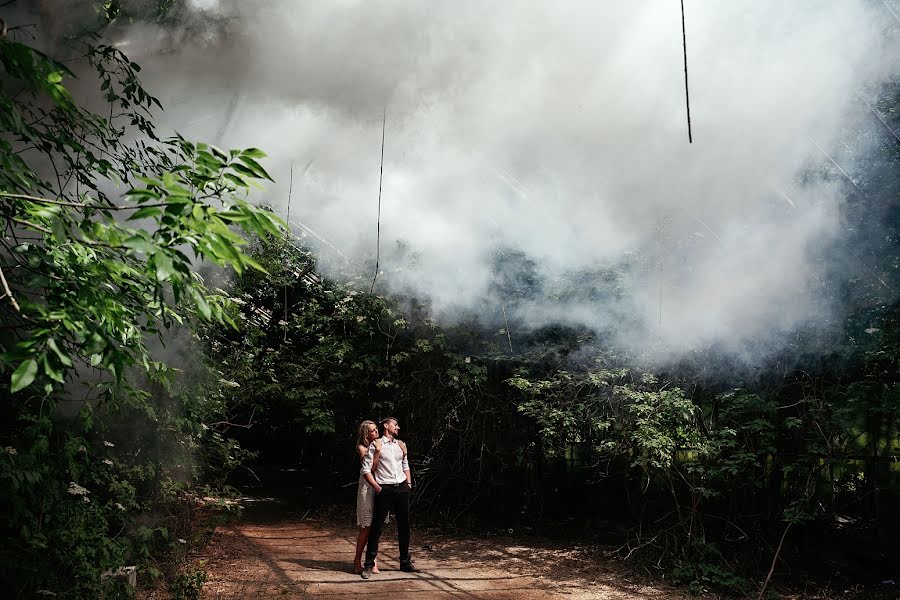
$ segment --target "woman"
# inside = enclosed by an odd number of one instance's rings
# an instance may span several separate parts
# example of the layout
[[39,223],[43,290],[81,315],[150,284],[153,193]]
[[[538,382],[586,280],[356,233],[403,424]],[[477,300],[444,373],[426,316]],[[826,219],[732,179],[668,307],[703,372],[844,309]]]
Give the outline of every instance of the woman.
[[[356,547],[356,553],[354,561],[354,573],[359,574],[363,571],[361,559],[368,540],[372,522],[375,493],[373,489],[360,473],[358,485],[357,500],[357,523],[359,530]],[[356,449],[361,464],[368,451],[371,444],[375,443],[375,449],[372,467],[374,472],[380,458],[380,443],[377,425],[372,420],[364,420],[359,426]],[[377,564],[373,569],[373,573],[378,573]]]

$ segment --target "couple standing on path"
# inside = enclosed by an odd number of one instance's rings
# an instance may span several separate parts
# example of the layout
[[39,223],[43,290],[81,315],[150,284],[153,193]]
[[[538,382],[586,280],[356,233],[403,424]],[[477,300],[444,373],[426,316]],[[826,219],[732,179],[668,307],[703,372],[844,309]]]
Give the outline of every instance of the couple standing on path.
[[[400,561],[400,570],[406,572],[418,572],[411,561],[409,549],[410,535],[409,512],[409,499],[412,484],[406,445],[396,438],[400,428],[397,418],[389,417],[382,420],[384,435],[379,438],[377,425],[371,421],[363,421],[360,425],[357,443],[357,450],[361,465],[357,499],[357,523],[360,528],[354,563],[354,571],[360,574],[363,579],[368,579],[378,571],[376,563],[379,542],[384,525],[392,512],[397,520]],[[365,564],[361,564],[362,550],[367,541]]]

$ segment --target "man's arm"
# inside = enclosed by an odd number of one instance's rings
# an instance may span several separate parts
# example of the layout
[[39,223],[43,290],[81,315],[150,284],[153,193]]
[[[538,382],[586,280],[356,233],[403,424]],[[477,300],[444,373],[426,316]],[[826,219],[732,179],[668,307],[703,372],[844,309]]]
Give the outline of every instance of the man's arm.
[[380,494],[382,488],[376,481],[371,473],[367,473],[363,476],[369,484],[374,488],[376,494]]
[[403,449],[404,451],[402,463],[402,468],[405,475],[407,485],[411,487],[411,473],[408,460],[408,456],[406,452],[406,448],[404,443]]

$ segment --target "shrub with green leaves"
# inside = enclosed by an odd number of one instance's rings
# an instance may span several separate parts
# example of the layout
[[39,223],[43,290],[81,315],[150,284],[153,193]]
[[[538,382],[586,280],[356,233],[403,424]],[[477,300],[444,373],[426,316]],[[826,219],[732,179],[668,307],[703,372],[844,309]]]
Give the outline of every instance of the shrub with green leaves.
[[171,587],[172,597],[173,600],[199,600],[202,588],[208,577],[206,572],[201,567],[187,567],[177,574]]

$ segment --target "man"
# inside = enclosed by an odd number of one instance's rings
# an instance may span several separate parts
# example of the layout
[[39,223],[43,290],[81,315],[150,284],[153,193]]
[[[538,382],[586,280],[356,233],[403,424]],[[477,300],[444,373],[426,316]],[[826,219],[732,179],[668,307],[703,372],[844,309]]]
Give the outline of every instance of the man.
[[[382,421],[384,435],[371,444],[362,462],[361,473],[376,492],[372,525],[369,536],[362,578],[367,580],[371,577],[377,555],[379,541],[387,514],[392,511],[397,520],[400,564],[401,572],[418,572],[411,561],[409,550],[410,534],[409,511],[409,501],[411,486],[411,476],[405,444],[396,439],[400,429],[397,418],[389,417]],[[372,466],[375,450],[380,450],[380,459],[373,472]]]

